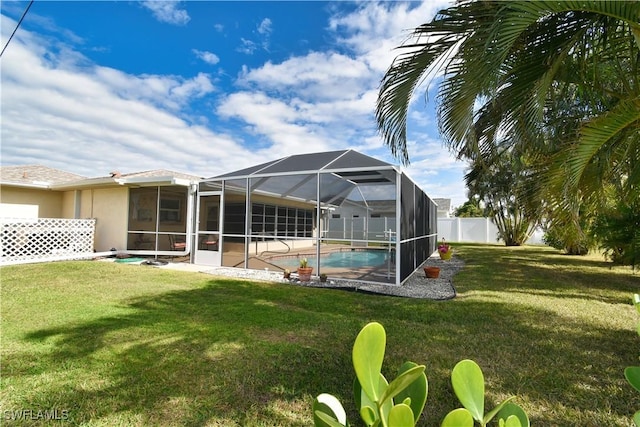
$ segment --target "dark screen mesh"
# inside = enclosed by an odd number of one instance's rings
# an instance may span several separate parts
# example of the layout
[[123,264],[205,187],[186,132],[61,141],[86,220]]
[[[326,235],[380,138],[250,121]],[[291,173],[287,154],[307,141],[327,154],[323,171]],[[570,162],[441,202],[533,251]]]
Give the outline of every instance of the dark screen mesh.
[[401,241],[415,237],[414,216],[415,211],[414,208],[414,191],[413,189],[414,185],[408,177],[403,174],[401,180]]
[[[399,174],[388,164],[350,150],[338,151],[292,156],[263,164],[225,175],[228,179],[224,180],[224,237],[228,243],[241,242],[248,222],[251,234],[265,239],[292,238],[313,238],[319,185],[321,207],[324,213],[317,221],[326,221],[326,226],[339,223],[341,228],[335,230],[342,239],[349,240],[354,229],[351,223],[362,218],[347,209],[362,208],[369,220],[367,233],[359,229],[361,241],[388,239],[387,229],[396,232],[396,217],[400,225],[399,233],[400,281],[405,280],[437,249],[437,206],[406,174]],[[221,180],[212,180],[200,184],[200,191],[222,190]],[[248,182],[250,182],[251,212],[245,213],[247,204],[246,195]],[[400,194],[396,194],[395,181],[400,178]],[[255,174],[250,180],[231,178]],[[296,171],[310,171],[301,175],[290,173]],[[400,212],[396,212],[396,201],[398,197]],[[392,274],[388,281],[396,282]]]
[[415,241],[409,241],[401,244],[401,264],[400,271],[401,275],[400,279],[401,281],[405,279],[410,276],[415,269]]

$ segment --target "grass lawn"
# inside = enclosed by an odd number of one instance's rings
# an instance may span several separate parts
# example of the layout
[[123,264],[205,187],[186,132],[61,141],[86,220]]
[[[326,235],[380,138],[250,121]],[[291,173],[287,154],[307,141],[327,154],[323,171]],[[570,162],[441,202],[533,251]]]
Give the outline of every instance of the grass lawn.
[[[454,365],[463,358],[472,358],[482,367],[487,385],[487,411],[495,402],[513,394],[536,426],[630,426],[632,414],[640,408],[640,397],[622,377],[625,366],[639,364],[640,340],[634,329],[640,320],[631,304],[632,293],[640,291],[640,274],[621,267],[612,268],[599,257],[567,257],[550,248],[458,245],[456,254],[466,260],[466,268],[454,278],[459,297],[449,301],[425,301],[267,283],[257,283],[149,267],[97,262],[63,262],[1,268],[1,425],[11,425],[8,414],[22,410],[56,410],[68,419],[54,425],[121,426],[175,425],[212,426],[311,426],[311,403],[316,395],[325,391],[340,397],[353,424],[360,425],[350,392],[354,376],[350,358],[352,343],[362,326],[373,320],[383,324],[387,332],[387,351],[383,368],[387,377],[396,377],[396,370],[406,359],[426,365],[429,384],[428,401],[419,426],[438,426],[447,412],[459,406],[450,386],[449,375]],[[45,425],[45,421],[29,420],[19,425]]]

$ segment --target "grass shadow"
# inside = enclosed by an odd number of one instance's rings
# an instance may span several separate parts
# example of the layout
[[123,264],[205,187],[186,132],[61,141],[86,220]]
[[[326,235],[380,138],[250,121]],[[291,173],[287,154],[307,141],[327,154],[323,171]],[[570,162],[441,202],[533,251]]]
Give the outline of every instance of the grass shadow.
[[[444,302],[405,299],[322,289],[214,278],[205,283],[117,300],[118,313],[30,329],[3,357],[3,383],[13,406],[68,409],[74,425],[179,425],[310,426],[312,398],[324,391],[340,397],[352,421],[358,419],[351,395],[353,372],[350,359],[353,340],[362,326],[371,320],[383,323],[388,335],[384,374],[393,379],[401,363],[408,360],[426,364],[430,393],[421,426],[438,425],[446,413],[459,405],[450,387],[449,374],[456,362],[471,357],[484,369],[489,404],[511,395],[529,412],[534,425],[586,426],[623,425],[640,403],[622,375],[624,367],[637,362],[637,336],[634,332],[635,317],[627,291],[635,282],[626,276],[608,285],[570,284],[566,281],[547,283],[546,270],[532,261],[514,263],[507,252],[461,247],[460,251],[469,270],[455,277],[456,286],[464,291],[462,297]],[[149,273],[156,289],[179,277],[157,270]],[[485,273],[505,268],[493,282]],[[583,281],[580,271],[561,273]],[[598,311],[579,313],[582,306]],[[593,304],[600,293],[603,300]]]
[[[85,377],[88,370],[96,374],[96,380],[84,379],[86,387],[71,386],[63,382],[31,397],[32,405],[48,409],[55,402],[56,407],[71,408],[72,422],[80,424],[93,420],[134,413],[141,417],[144,425],[205,425],[218,418],[223,426],[235,419],[241,425],[250,425],[252,413],[269,414],[277,425],[308,425],[308,418],[286,419],[291,406],[308,412],[312,398],[322,389],[344,389],[351,380],[342,376],[329,377],[322,374],[328,369],[334,372],[347,372],[350,368],[350,341],[357,332],[358,323],[344,319],[331,307],[316,303],[314,295],[324,290],[296,289],[296,298],[289,298],[280,291],[273,292],[267,285],[229,280],[217,280],[202,288],[168,293],[129,301],[130,315],[100,318],[84,323],[37,330],[27,334],[24,339],[35,344],[49,342],[53,344],[51,352],[38,356],[17,353],[5,360],[3,373],[7,378],[33,375],[32,365],[44,367],[38,373],[45,373],[53,379],[75,374]],[[336,336],[333,322],[343,322],[346,333]],[[331,346],[326,346],[327,336],[331,337]],[[306,293],[308,298],[300,298],[298,293]],[[286,409],[278,411],[277,402]],[[334,318],[328,326],[327,318]]]

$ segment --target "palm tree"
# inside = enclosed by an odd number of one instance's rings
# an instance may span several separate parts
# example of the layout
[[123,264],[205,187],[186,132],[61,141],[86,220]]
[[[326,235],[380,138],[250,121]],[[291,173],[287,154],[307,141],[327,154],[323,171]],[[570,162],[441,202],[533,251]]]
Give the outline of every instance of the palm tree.
[[[640,39],[640,1],[486,1],[466,0],[439,12],[432,21],[415,29],[405,43],[399,47],[401,52],[383,77],[376,110],[378,128],[393,154],[408,164],[406,119],[409,102],[416,88],[427,78],[442,78],[438,94],[438,124],[446,143],[459,157],[471,160],[476,165],[490,162],[514,149],[537,160],[538,181],[558,196],[557,204],[596,191],[603,181],[624,176],[626,184],[640,193]],[[575,197],[563,198],[558,195],[571,193]]]
[[518,246],[524,244],[532,234],[537,219],[521,205],[520,193],[523,191],[522,184],[527,182],[526,176],[529,170],[527,163],[526,156],[521,156],[511,151],[508,155],[498,157],[489,165],[482,165],[478,167],[473,167],[466,177],[467,184],[470,194],[478,196],[483,203],[485,212],[492,217],[498,231],[498,237],[508,246]]

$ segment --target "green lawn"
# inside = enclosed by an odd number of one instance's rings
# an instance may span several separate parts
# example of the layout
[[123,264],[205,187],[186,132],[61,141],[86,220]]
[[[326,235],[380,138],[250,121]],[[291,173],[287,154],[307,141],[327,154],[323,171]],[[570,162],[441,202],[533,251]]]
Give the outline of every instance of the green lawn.
[[[390,378],[405,359],[426,365],[430,396],[419,425],[437,427],[446,413],[459,406],[450,386],[449,373],[458,360],[472,358],[482,367],[487,384],[487,406],[510,395],[529,413],[533,426],[628,426],[632,415],[640,406],[640,394],[633,391],[622,376],[625,366],[639,364],[640,340],[634,329],[640,320],[631,304],[632,293],[640,291],[640,274],[604,263],[601,257],[568,257],[548,248],[463,245],[455,249],[468,265],[454,278],[459,297],[449,301],[424,301],[266,283],[254,283],[140,266],[98,262],[65,262],[1,268],[2,382],[0,392],[3,425],[11,425],[6,411],[64,410],[68,419],[55,425],[126,426],[170,425],[217,426],[310,426],[312,400],[319,392],[330,392],[342,399],[352,423],[360,426],[350,392],[354,375],[350,358],[352,343],[362,326],[371,321],[382,322],[387,332],[387,352],[383,369]],[[39,424],[33,419],[19,425]]]

